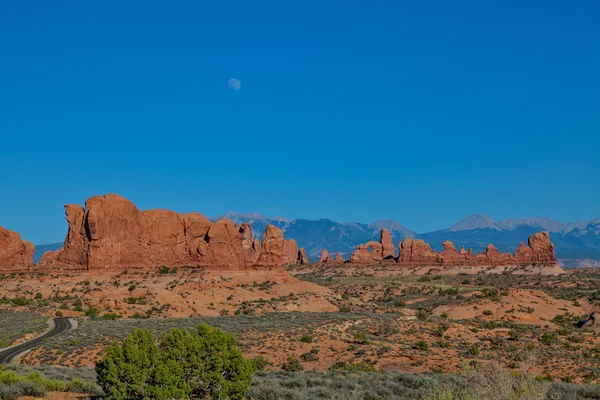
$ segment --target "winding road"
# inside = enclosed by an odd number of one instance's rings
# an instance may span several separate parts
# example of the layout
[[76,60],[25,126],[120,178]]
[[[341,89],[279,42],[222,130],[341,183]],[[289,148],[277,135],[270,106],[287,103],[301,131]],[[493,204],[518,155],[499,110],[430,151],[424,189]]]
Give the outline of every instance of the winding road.
[[54,318],[54,328],[42,335],[28,341],[9,348],[5,350],[0,351],[0,364],[9,364],[13,358],[22,353],[36,347],[42,343],[44,339],[52,337],[57,335],[72,328],[71,322],[69,318]]

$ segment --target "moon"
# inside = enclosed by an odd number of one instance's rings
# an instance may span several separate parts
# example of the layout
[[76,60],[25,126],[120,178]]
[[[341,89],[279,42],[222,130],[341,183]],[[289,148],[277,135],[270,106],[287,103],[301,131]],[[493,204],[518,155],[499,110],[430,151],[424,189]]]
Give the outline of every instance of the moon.
[[232,78],[228,80],[228,86],[234,91],[238,91],[241,87],[241,82],[236,78]]

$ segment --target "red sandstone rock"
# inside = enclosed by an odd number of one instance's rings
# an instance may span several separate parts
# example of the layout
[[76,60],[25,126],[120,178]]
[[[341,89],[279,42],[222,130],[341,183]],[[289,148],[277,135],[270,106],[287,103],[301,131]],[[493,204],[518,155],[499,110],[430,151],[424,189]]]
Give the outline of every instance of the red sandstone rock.
[[600,333],[600,312],[596,311],[595,311],[591,313],[591,315],[582,323],[581,324],[581,328],[588,329],[592,330],[597,333]]
[[455,247],[451,241],[444,241],[443,244],[443,251],[437,255],[437,261],[442,264],[453,265],[459,265],[465,261],[464,257],[458,253]]
[[528,244],[532,251],[531,258],[531,263],[555,263],[556,259],[554,250],[554,246],[551,242],[549,237],[549,233],[545,231],[542,231],[529,236],[528,240]]
[[243,223],[236,227],[239,231],[240,235],[242,239],[242,248],[244,252],[246,259],[247,264],[253,264],[257,261],[260,254],[260,243],[257,239],[253,239],[252,229],[251,224]]
[[322,249],[320,261],[318,262],[322,263],[326,263],[331,261],[328,251],[326,249]]
[[173,267],[202,267],[237,270],[259,262],[260,266],[278,267],[283,265],[283,242],[281,244],[281,256],[278,249],[279,237],[283,241],[283,234],[276,227],[268,227],[265,232],[266,241],[261,245],[257,240],[253,240],[251,226],[246,224],[236,226],[229,219],[222,219],[213,224],[205,217],[197,213],[180,214],[166,210],[151,210],[140,212],[133,203],[117,195],[91,197],[84,208],[74,205],[65,206],[66,216],[69,227],[63,248],[55,252],[46,252],[40,263],[42,267],[51,267],[92,270],[103,269],[154,268],[163,265]]
[[550,241],[548,232],[540,232],[529,236],[529,246],[520,244],[515,254],[499,252],[495,245],[489,244],[484,253],[473,254],[471,250],[465,251],[464,246],[458,253],[451,241],[443,242],[443,252],[435,253],[424,241],[407,238],[399,244],[400,254],[398,258],[398,263],[408,265],[432,265],[441,264],[445,265],[506,266],[535,263],[555,263],[554,246]]
[[411,264],[432,265],[436,263],[436,252],[431,249],[430,245],[419,239],[406,238],[399,244],[400,254],[397,261],[402,264]]
[[337,252],[339,253],[336,253],[335,259],[335,263],[343,263],[345,262],[341,254],[341,253]]
[[392,238],[388,230],[383,228],[380,233],[380,242],[382,246],[382,258],[385,260],[390,260],[395,258],[395,250]]
[[200,243],[198,254],[199,254],[199,263],[204,266],[219,267],[234,269],[242,269],[246,264],[246,260],[242,245],[242,238],[232,221],[228,219],[222,219],[211,225],[207,233],[205,241]]
[[297,264],[298,258],[298,246],[295,240],[293,239],[289,239],[291,240],[286,240],[284,246],[284,264],[286,265]]
[[301,248],[298,253],[298,262],[296,263],[303,265],[309,264],[309,260],[307,256],[304,248]]
[[7,230],[0,226],[0,270],[5,271],[17,271],[26,269],[28,267],[33,265],[33,255],[35,248],[33,244],[27,241],[23,241],[18,233],[13,231]]
[[359,264],[370,264],[377,263],[383,261],[382,251],[383,247],[381,243],[373,241],[368,242],[368,243],[357,246],[356,250],[351,254],[350,259],[350,263]]
[[515,259],[517,263],[522,264],[526,264],[531,263],[532,257],[532,250],[529,246],[525,246],[523,242],[521,242],[518,247],[515,253]]
[[260,256],[256,264],[263,267],[283,267],[285,258],[285,242],[283,232],[278,228],[272,225],[268,225],[265,230],[261,244],[261,251]]

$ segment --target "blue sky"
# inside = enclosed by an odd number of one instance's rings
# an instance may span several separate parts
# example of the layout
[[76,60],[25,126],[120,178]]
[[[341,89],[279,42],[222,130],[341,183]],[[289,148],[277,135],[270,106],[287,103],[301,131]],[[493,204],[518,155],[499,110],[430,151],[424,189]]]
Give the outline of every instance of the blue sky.
[[[600,215],[600,138],[600,4],[596,0],[564,1],[316,1],[139,2],[23,1],[0,5],[0,224],[39,244],[63,240],[66,229],[62,204],[83,202],[93,194],[118,193],[133,200],[141,209],[167,208],[182,212],[197,211],[210,216],[232,211],[301,218],[367,222],[390,217],[419,232],[444,228],[472,213],[483,213],[498,219],[541,216],[567,221],[591,219]],[[235,77],[241,81],[241,90],[233,91],[226,82]]]

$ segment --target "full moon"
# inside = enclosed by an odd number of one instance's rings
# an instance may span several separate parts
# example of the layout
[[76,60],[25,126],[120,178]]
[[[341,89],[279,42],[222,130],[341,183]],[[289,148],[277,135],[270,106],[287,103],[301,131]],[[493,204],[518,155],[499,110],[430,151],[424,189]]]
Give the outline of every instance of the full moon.
[[237,91],[241,88],[241,83],[239,80],[235,78],[231,78],[228,82],[228,85],[232,90]]

